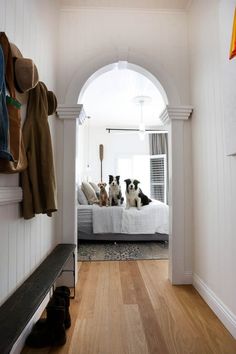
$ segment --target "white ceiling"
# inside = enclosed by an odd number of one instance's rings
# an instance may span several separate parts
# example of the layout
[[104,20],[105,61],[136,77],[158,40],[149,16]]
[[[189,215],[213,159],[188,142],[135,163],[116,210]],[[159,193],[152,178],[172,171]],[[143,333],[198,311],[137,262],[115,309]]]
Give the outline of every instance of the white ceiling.
[[63,6],[70,6],[93,7],[106,7],[131,8],[154,9],[185,10],[191,0],[59,0]]
[[[162,124],[158,117],[165,107],[164,101],[160,93],[154,84],[147,78],[143,75],[132,70],[116,68],[102,74],[89,83],[81,98],[79,98],[79,103],[83,103],[86,115],[91,117],[90,125],[95,126],[111,127],[138,128],[142,115],[145,127],[156,127],[162,125]],[[151,98],[151,102],[143,104],[142,114],[140,104],[134,102],[134,97],[138,96],[147,96]]]

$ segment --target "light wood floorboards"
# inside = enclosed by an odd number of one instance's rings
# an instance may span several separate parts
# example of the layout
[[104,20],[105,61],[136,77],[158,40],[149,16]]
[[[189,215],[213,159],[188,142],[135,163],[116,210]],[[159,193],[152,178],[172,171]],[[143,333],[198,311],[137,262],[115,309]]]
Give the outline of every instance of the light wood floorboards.
[[105,262],[84,262],[80,265],[76,299],[71,302],[70,310],[72,318],[72,326],[67,332],[67,343],[62,347],[56,348],[32,349],[24,347],[23,354],[50,354],[54,353],[63,354],[175,354],[236,354],[236,342],[192,286],[171,286],[167,278],[168,261],[164,260],[147,261]]

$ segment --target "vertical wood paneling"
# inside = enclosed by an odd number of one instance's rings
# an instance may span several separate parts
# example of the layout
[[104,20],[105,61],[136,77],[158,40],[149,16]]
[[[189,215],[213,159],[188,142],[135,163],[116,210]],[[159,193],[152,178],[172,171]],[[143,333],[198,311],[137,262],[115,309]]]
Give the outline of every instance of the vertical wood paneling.
[[5,15],[6,5],[5,7],[7,0],[0,0],[1,11],[0,12],[0,29],[3,30],[1,29],[5,28],[5,21],[6,17]]
[[9,225],[8,220],[9,217],[8,212],[8,208],[7,206],[3,206],[0,214],[0,239],[1,237],[0,258],[0,297],[1,299],[5,297],[8,291],[8,274],[9,270],[8,263],[8,253],[9,249],[8,238]]
[[18,234],[17,209],[18,205],[16,204],[15,203],[13,207],[8,206],[9,214],[10,218],[9,219],[8,242],[8,260],[9,276],[8,283],[9,289],[13,289],[14,288],[16,283],[17,283],[17,252],[17,246],[16,248]]
[[[234,1],[207,2],[201,1],[192,1],[189,16],[190,66],[191,70],[191,100],[195,110],[192,118],[193,162],[193,181],[194,241],[194,271],[228,308],[235,314],[236,310],[235,295],[236,291],[235,268],[235,257],[236,243],[235,232],[236,224],[235,211],[236,189],[235,185],[236,171],[235,157],[225,156],[224,110],[231,107],[225,107],[223,82],[224,72],[221,60],[221,56],[225,59],[228,54],[222,49],[220,40],[221,36],[221,28],[217,20],[221,15],[222,7],[224,7],[226,16],[228,5]],[[234,82],[232,78],[231,92],[235,92]],[[224,41],[230,40],[224,37]],[[202,22],[199,28],[199,21]],[[222,46],[225,47],[225,41]]]
[[[38,215],[31,220],[25,220],[20,217],[20,210],[18,204],[0,206],[0,303],[22,282],[51,250],[56,243],[55,230],[55,217],[49,218],[45,215]],[[32,0],[0,0],[0,30],[5,31],[10,41],[17,45],[25,57],[29,57],[33,59],[37,66],[41,80],[45,82],[49,89],[55,90],[56,80],[55,60],[56,56],[56,43],[57,33],[56,28],[58,20],[58,10],[56,2],[47,0],[40,1]],[[18,175],[8,175],[0,174],[0,186],[18,186]],[[54,137],[55,123],[52,116],[51,132]],[[25,110],[26,106],[22,111],[22,118],[24,121]]]
[[23,34],[22,36],[24,23],[23,21],[24,19],[24,0],[18,0],[14,3],[16,3],[16,9],[15,28],[15,34],[14,39],[15,37],[15,42],[17,43],[19,48],[22,48],[23,40]]
[[6,17],[5,26],[5,30],[9,37],[10,38],[14,38],[15,30],[15,0],[7,0],[5,5],[6,7]]
[[21,282],[21,281],[24,277],[25,272],[24,269],[25,250],[24,243],[24,222],[21,218],[18,223],[18,233],[16,242],[17,254],[17,275],[16,273],[17,279],[17,284]]

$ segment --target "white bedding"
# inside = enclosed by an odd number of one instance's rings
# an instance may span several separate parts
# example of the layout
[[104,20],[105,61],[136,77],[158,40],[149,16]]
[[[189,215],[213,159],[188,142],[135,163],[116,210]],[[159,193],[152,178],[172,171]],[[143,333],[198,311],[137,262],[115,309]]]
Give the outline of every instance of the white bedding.
[[142,207],[140,211],[133,207],[127,210],[123,207],[113,206],[115,207],[100,207],[96,205],[93,205],[93,233],[114,233],[137,234],[149,234],[160,233],[169,234],[169,209],[168,205],[158,201],[153,201],[148,205]]
[[93,205],[93,233],[121,233],[122,217],[123,211],[123,207],[114,206],[108,207],[101,207],[97,205]]

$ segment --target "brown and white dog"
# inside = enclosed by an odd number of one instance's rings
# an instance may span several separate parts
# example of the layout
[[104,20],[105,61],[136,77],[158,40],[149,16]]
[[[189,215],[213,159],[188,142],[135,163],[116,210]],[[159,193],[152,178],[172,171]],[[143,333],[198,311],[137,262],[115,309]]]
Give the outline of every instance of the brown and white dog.
[[142,190],[138,187],[139,181],[135,179],[127,179],[125,180],[126,184],[126,209],[128,209],[131,207],[137,207],[138,210],[142,209],[141,208],[141,206],[147,205],[152,201],[144,194],[143,194]]
[[121,188],[119,182],[120,176],[115,176],[109,175],[109,205],[112,206],[118,206],[122,204],[124,200],[124,199],[122,196]]
[[100,188],[99,199],[99,205],[102,206],[108,206],[108,201],[109,201],[107,192],[105,188],[107,184],[103,182],[99,182],[101,183],[98,183],[98,187]]

